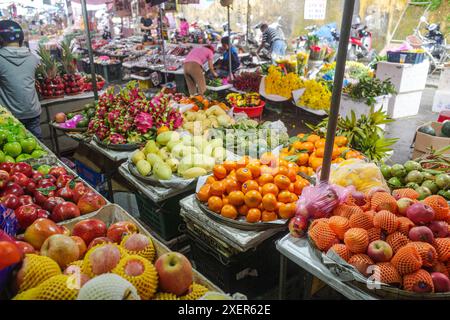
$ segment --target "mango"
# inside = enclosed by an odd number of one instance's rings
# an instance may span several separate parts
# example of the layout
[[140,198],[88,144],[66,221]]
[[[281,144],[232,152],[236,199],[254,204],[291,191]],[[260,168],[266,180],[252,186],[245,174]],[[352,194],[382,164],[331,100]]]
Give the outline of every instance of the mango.
[[139,160],[136,165],[137,170],[142,176],[146,176],[150,173],[152,168],[149,162],[145,160],[141,159],[143,160]]
[[162,162],[157,162],[154,167],[153,170],[153,172],[158,179],[163,180],[167,180],[171,179],[172,175],[172,171],[171,169],[166,163]]
[[138,150],[139,151],[134,152],[131,158],[131,161],[136,165],[140,160],[144,160],[146,159],[146,155],[142,151]]
[[167,145],[170,141],[176,141],[180,139],[179,133],[172,131],[168,131],[161,133],[157,136],[156,141],[158,143],[163,146]]
[[149,140],[146,144],[143,151],[145,155],[148,155],[150,153],[157,153],[159,150],[155,141],[153,140]]
[[168,147],[164,147],[159,150],[158,154],[163,161],[164,159],[164,161],[170,158],[170,154],[167,148]]
[[202,151],[208,143],[208,141],[202,136],[194,136],[193,141],[193,145],[200,151]]
[[147,160],[151,166],[154,166],[156,162],[163,162],[163,161],[158,155],[153,153],[149,153],[148,155],[147,153]]
[[179,164],[179,160],[178,160],[175,158],[171,158],[167,160],[166,159],[166,164],[171,168],[172,172],[176,172]]
[[169,141],[169,142],[166,147],[167,147],[168,151],[172,151],[175,146],[179,144],[182,144],[182,141],[178,140],[173,140]]
[[207,174],[207,171],[205,169],[198,167],[194,167],[187,170],[182,174],[183,178],[187,179],[191,179],[199,177]]

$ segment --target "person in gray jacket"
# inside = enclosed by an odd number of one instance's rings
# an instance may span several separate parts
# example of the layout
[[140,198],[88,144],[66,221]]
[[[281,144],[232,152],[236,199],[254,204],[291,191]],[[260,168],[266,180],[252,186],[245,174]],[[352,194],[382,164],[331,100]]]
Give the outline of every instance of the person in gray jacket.
[[23,31],[19,24],[11,20],[0,21],[0,105],[5,107],[11,111],[11,113],[23,123],[25,127],[39,139],[42,139],[42,134],[40,126],[40,120],[41,108],[35,86],[35,71],[39,63],[39,58],[33,54],[28,48],[23,47],[24,35]]

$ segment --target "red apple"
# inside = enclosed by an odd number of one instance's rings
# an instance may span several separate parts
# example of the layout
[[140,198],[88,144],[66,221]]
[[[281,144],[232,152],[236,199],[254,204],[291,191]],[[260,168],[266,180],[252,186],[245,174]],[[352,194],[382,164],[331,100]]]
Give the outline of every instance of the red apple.
[[97,248],[96,248],[90,253],[89,257],[89,261],[91,265],[93,274],[98,275],[109,272],[115,268],[119,262],[122,256],[118,248],[111,244],[106,244]]
[[61,167],[53,167],[55,168],[50,169],[49,174],[55,176],[57,179],[60,175],[67,174],[67,172],[65,168]]
[[0,170],[0,189],[3,189],[6,185],[9,180],[9,174],[8,172],[4,170]]
[[13,173],[19,172],[24,174],[25,176],[30,177],[32,176],[32,173],[33,169],[31,165],[27,163],[23,162],[18,162],[20,163],[15,163],[11,171]]
[[8,194],[1,198],[1,203],[6,206],[6,207],[14,210],[18,208],[20,206],[19,197],[13,194]]
[[159,276],[159,286],[162,292],[172,293],[178,296],[185,294],[188,290],[193,281],[193,276],[191,263],[189,261],[185,256],[177,252],[169,252],[160,256],[154,264]]
[[79,255],[78,259],[82,259],[84,256],[87,250],[87,248],[86,244],[82,238],[78,236],[71,236],[71,237],[76,243],[78,247],[79,251]]
[[443,221],[432,221],[428,226],[433,233],[435,238],[443,238],[447,237],[449,231],[449,227],[447,222]]
[[110,238],[104,237],[98,237],[94,239],[88,244],[87,251],[89,251],[89,250],[97,245],[107,243],[113,243]]
[[66,184],[66,186],[56,191],[56,196],[61,197],[68,201],[73,199],[73,192]]
[[369,244],[367,253],[370,258],[375,262],[387,262],[391,260],[393,253],[393,251],[391,247],[387,242],[381,240],[377,240],[375,241],[374,241]]
[[407,208],[406,213],[407,217],[414,223],[417,225],[424,225],[434,220],[434,218],[435,214],[433,209],[429,206],[423,203],[419,202],[413,204]]
[[57,234],[49,237],[45,240],[41,247],[40,251],[40,255],[49,257],[56,261],[61,268],[65,268],[68,264],[78,259],[79,257],[79,249],[77,243],[70,237],[65,235]]
[[24,192],[21,186],[20,186],[16,183],[12,182],[8,182],[4,191],[4,195],[13,194],[19,197],[20,196],[24,194]]
[[27,205],[23,205],[19,207],[15,210],[15,215],[19,223],[21,229],[25,229],[38,219],[38,216],[37,209],[33,204],[29,204]]
[[46,189],[50,190],[50,188],[56,188],[55,183],[52,178],[45,178],[38,181],[37,186],[40,189]]
[[65,269],[63,273],[66,275],[75,275],[76,277],[76,283],[80,289],[81,288],[82,288],[84,284],[90,280],[91,278],[87,275],[81,272],[81,268],[80,267],[75,265],[71,265]]
[[105,237],[107,232],[107,228],[106,224],[102,221],[98,219],[87,219],[77,223],[74,227],[72,231],[72,235],[81,237],[85,242],[88,246],[92,240],[99,237]]
[[93,212],[103,207],[106,203],[105,199],[100,195],[93,192],[89,192],[85,194],[78,200],[77,204],[79,208],[82,215],[85,214]]
[[37,209],[38,218],[49,218],[50,214],[49,212],[43,209]]
[[33,171],[32,176],[33,177],[31,177],[34,182],[38,182],[40,180],[44,179],[44,175],[41,173],[37,171]]
[[23,195],[19,197],[19,202],[21,206],[25,205],[34,204],[32,197],[28,195]]
[[50,218],[56,222],[58,222],[66,220],[75,218],[80,216],[80,211],[78,207],[78,206],[71,202],[68,202],[64,201],[64,202],[57,204],[54,208],[50,216]]
[[292,218],[291,219],[289,223],[289,227],[290,235],[295,238],[301,238],[305,236],[308,229],[308,220],[305,216],[301,215]]
[[432,272],[431,275],[433,282],[435,292],[449,292],[450,290],[450,281],[448,277],[444,274],[439,272]]
[[107,233],[107,237],[116,243],[120,243],[123,237],[124,236],[128,234],[137,233],[139,232],[137,226],[133,223],[129,221],[120,221],[109,226]]
[[24,240],[32,245],[36,250],[40,249],[44,241],[50,236],[56,234],[61,234],[61,229],[56,223],[51,220],[47,219],[39,218],[30,225],[26,230],[24,234]]
[[59,197],[48,197],[43,206],[44,209],[52,213],[54,209],[57,205],[62,203],[66,201],[63,198]]
[[59,175],[56,182],[56,186],[57,188],[61,188],[65,187],[67,183],[74,179],[75,178],[71,175],[66,174],[63,174]]
[[27,183],[29,182],[29,178],[23,173],[19,172],[15,172],[10,175],[10,181],[11,181],[17,184],[22,187],[26,187]]
[[45,202],[47,201],[48,197],[41,192],[37,190],[35,190],[33,194],[34,199],[35,203],[41,206],[44,206]]
[[82,182],[76,182],[74,187],[68,186],[72,189],[73,193],[73,201],[76,203],[78,203],[79,199],[86,193],[90,191],[90,189]]
[[416,227],[413,227],[409,232],[408,237],[413,241],[418,241],[427,242],[431,244],[433,244],[434,240],[434,236],[433,233],[428,227],[424,226],[420,226]]
[[25,254],[34,253],[36,252],[32,245],[26,242],[22,241],[14,241],[14,242],[19,249],[22,253],[23,257]]
[[62,123],[66,121],[66,117],[65,113],[61,112],[58,112],[55,116],[54,118],[56,123]]
[[32,194],[35,192],[36,188],[36,184],[33,180],[29,179],[29,180],[25,187],[27,193]]
[[413,204],[415,203],[414,200],[413,200],[409,198],[401,198],[397,200],[398,212],[400,215],[405,216],[408,208]]
[[2,162],[4,163],[0,163],[0,170],[3,170],[9,173],[10,173],[12,168],[14,165],[14,163],[8,162]]

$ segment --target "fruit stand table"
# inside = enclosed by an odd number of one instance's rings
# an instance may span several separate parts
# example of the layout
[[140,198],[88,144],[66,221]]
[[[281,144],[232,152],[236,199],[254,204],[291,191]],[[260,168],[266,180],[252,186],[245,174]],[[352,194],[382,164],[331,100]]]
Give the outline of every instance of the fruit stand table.
[[59,105],[79,100],[90,99],[94,98],[93,92],[86,92],[75,95],[65,96],[61,98],[53,99],[49,99],[40,101],[41,107],[45,110],[46,116],[46,121],[43,123],[49,125],[50,138],[50,142],[53,150],[59,158],[60,154],[60,151],[57,132],[55,127],[51,126],[50,123],[52,120],[50,112],[50,108]]
[[276,247],[280,254],[280,268],[279,299],[283,300],[285,296],[286,286],[287,260],[288,259],[307,271],[306,276],[305,283],[308,284],[304,291],[305,293],[305,298],[309,298],[309,292],[311,292],[312,277],[315,276],[338,292],[340,293],[349,299],[356,300],[373,300],[378,299],[374,296],[372,296],[360,289],[347,282],[345,282],[334,274],[316,257],[310,252],[308,241],[303,238],[301,239],[293,238],[289,234],[276,242]]

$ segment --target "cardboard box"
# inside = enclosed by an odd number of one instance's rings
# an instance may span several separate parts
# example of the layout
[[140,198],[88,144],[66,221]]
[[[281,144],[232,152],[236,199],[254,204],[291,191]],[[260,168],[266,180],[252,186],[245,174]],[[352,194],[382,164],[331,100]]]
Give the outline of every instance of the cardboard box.
[[[432,136],[418,131],[417,128],[415,139],[414,147],[414,151],[415,152],[428,153],[428,148],[432,147],[435,151],[441,149],[450,145],[450,138],[444,137],[440,137],[441,131],[443,124],[436,122],[431,122],[423,125],[431,125],[436,132],[436,136]],[[444,154],[450,154],[450,151],[448,151]],[[414,153],[413,154],[414,159]]]

